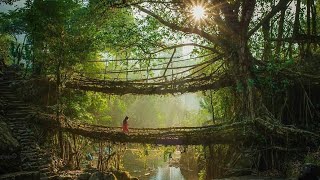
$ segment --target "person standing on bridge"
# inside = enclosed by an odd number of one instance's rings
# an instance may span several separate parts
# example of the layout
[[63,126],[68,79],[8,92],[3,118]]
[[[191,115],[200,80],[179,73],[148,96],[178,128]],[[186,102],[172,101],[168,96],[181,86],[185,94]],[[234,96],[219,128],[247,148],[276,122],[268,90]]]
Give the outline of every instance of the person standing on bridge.
[[128,132],[129,134],[128,125],[128,121],[129,117],[127,115],[123,121],[122,128],[123,132],[127,134]]

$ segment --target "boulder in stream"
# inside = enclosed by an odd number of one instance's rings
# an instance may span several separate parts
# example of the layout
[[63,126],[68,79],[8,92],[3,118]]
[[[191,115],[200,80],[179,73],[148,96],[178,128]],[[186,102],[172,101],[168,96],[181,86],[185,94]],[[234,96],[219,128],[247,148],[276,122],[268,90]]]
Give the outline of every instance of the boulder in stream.
[[116,176],[114,174],[110,172],[106,174],[105,174],[101,172],[95,172],[90,176],[89,174],[89,178],[86,177],[88,177],[87,173],[81,174],[78,178],[78,180],[117,180]]
[[101,172],[97,172],[93,173],[90,177],[89,180],[104,180],[104,174]]

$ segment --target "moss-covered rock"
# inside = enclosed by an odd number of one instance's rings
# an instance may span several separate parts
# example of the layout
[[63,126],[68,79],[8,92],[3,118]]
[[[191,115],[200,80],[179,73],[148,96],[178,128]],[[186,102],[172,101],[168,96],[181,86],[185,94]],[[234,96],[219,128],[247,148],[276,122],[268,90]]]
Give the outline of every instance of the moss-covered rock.
[[[96,172],[92,174],[88,179],[89,180],[117,180],[116,176],[112,173],[110,172],[105,174],[101,172]],[[80,180],[80,176],[79,175],[78,180]]]
[[11,179],[18,180],[39,180],[40,178],[40,176],[39,171],[19,171],[21,172],[9,173],[4,175],[0,175],[0,180],[13,180]]
[[139,178],[133,177],[128,173],[130,172],[124,171],[114,171],[112,172],[116,177],[117,179],[126,180],[136,180]]

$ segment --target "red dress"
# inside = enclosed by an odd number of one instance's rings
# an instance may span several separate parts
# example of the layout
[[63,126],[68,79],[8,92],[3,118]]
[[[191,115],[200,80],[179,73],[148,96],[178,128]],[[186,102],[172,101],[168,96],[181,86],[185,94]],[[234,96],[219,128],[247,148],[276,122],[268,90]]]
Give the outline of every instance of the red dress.
[[124,133],[129,133],[128,127],[128,123],[126,119],[125,121],[124,119],[122,129]]

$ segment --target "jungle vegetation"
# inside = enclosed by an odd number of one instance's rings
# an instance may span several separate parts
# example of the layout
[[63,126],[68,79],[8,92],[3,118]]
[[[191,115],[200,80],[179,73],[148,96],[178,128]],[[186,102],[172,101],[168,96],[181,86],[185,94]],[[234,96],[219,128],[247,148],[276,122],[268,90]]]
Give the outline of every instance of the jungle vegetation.
[[[196,126],[249,121],[255,123],[266,121],[274,125],[273,132],[258,130],[254,141],[240,142],[236,144],[204,146],[200,151],[207,156],[206,178],[222,176],[225,168],[234,167],[236,159],[245,156],[251,160],[249,167],[260,171],[276,169],[280,172],[288,173],[292,164],[302,163],[319,151],[320,115],[320,51],[319,47],[320,5],[318,1],[312,0],[166,0],[151,1],[145,0],[61,0],[57,1],[43,0],[27,0],[24,6],[12,11],[0,14],[0,58],[8,65],[20,67],[20,76],[25,80],[20,91],[26,101],[31,102],[40,109],[50,114],[54,114],[58,121],[61,115],[78,121],[111,126],[119,126],[126,113],[133,117],[132,126],[142,127]],[[105,91],[94,87],[87,91],[82,91],[89,85],[85,84],[78,90],[71,83],[82,78],[111,82],[110,91]],[[277,136],[282,127],[293,127],[302,131],[316,134],[315,139],[291,137],[285,142]],[[182,105],[181,100],[171,95],[188,92],[195,92],[200,104],[200,110],[190,110]],[[72,146],[72,135],[59,131],[55,136],[59,145],[56,152],[62,159],[66,157],[65,140]],[[193,7],[202,7],[204,15],[200,17],[194,16]],[[132,82],[139,82],[139,91],[133,91]],[[154,86],[166,87],[154,91],[148,90]],[[218,166],[208,159],[217,159]]]

